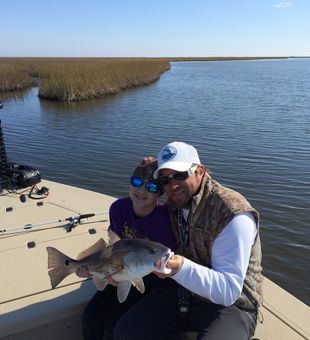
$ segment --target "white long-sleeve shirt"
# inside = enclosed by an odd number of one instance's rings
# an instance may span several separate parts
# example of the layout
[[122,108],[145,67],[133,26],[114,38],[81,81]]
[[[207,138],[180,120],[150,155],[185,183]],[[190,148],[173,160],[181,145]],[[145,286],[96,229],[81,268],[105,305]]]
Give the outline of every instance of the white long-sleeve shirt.
[[214,241],[211,252],[212,269],[205,267],[184,257],[184,262],[182,267],[172,278],[180,284],[194,293],[206,298],[214,303],[226,306],[232,305],[238,298],[241,293],[245,276],[249,261],[252,246],[255,240],[257,229],[255,221],[253,217],[250,213],[240,213],[232,219]]

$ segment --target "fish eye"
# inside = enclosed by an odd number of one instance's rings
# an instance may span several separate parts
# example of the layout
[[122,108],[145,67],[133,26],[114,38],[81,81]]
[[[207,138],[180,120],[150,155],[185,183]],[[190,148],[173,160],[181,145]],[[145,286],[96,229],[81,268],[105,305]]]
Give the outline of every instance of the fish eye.
[[155,254],[157,252],[153,249],[149,249],[149,253],[151,254]]

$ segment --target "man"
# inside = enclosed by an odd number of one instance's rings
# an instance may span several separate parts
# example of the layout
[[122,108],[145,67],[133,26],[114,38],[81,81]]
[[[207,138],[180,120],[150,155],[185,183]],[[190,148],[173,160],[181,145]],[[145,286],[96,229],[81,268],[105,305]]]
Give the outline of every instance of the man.
[[184,331],[197,331],[197,339],[220,340],[230,339],[241,340],[249,339],[253,334],[256,326],[257,310],[261,302],[262,277],[261,272],[261,250],[258,229],[259,216],[257,212],[241,194],[225,187],[213,180],[205,167],[201,164],[197,151],[193,146],[180,142],[174,142],[165,146],[158,154],[158,168],[154,174],[155,179],[159,178],[167,197],[173,227],[177,242],[176,254],[168,261],[167,266],[173,270],[166,285],[158,288],[145,297],[120,320],[115,329],[114,336],[115,340],[128,339],[170,339],[175,338]]

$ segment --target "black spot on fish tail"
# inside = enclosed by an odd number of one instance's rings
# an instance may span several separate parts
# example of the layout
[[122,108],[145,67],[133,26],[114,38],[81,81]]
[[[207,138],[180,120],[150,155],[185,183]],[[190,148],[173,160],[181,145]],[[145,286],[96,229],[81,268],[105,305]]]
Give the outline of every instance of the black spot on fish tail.
[[74,272],[70,264],[75,261],[73,260],[61,252],[56,249],[52,247],[47,247],[48,257],[48,266],[50,279],[52,288],[53,289],[66,277],[72,273]]

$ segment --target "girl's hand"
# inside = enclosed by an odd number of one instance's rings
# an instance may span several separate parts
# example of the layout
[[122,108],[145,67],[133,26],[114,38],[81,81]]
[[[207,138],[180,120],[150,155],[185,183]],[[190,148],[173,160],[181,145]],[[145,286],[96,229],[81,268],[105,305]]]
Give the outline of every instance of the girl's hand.
[[[106,279],[110,285],[117,287],[119,283],[119,282],[112,279],[111,276],[107,276]],[[109,275],[108,271],[107,273],[104,274]]]
[[77,276],[81,278],[92,278],[92,276],[89,272],[87,266],[82,266],[78,268],[75,273],[76,273]]

